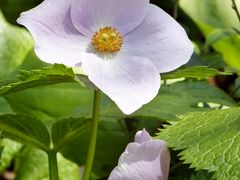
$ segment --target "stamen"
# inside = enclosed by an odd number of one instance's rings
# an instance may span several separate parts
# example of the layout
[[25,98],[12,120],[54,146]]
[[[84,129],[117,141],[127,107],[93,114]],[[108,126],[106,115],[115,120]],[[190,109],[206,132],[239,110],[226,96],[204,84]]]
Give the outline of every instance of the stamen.
[[99,31],[95,32],[92,38],[92,44],[94,47],[98,52],[111,53],[117,52],[121,49],[123,42],[123,38],[120,32],[116,29],[112,27],[104,27],[106,28],[101,28]]

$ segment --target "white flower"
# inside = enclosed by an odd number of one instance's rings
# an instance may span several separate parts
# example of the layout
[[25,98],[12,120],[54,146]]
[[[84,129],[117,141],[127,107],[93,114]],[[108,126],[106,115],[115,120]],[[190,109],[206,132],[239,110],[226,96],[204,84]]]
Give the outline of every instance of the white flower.
[[160,140],[153,140],[145,129],[143,131],[139,131],[135,137],[135,142],[128,144],[128,145],[125,151],[121,156],[119,160],[118,166],[114,168],[110,175],[108,180],[167,180],[168,176],[170,160],[170,155],[167,147],[164,141]]
[[149,3],[149,0],[45,0],[42,4],[31,10],[21,14],[17,22],[27,27],[32,34],[35,41],[35,51],[39,58],[48,63],[62,63],[70,67],[80,66],[85,72],[89,79],[93,83],[113,100],[125,114],[130,114],[153,99],[157,94],[160,87],[160,73],[171,71],[188,62],[193,51],[193,47],[184,30],[176,21],[161,9],[154,5]]

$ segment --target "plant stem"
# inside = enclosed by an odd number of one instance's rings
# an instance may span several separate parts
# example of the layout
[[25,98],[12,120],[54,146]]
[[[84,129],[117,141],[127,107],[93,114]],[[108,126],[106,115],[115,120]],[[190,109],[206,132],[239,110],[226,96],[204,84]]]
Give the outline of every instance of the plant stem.
[[178,12],[179,0],[175,0],[174,7],[173,19],[174,18],[176,20],[178,16]]
[[240,12],[239,11],[235,0],[232,0],[232,7],[236,13],[239,20],[240,22]]
[[55,151],[50,150],[48,153],[49,170],[49,179],[52,180],[57,180],[59,179],[58,175],[58,171],[57,158],[57,152]]
[[100,97],[101,93],[100,90],[95,90],[94,95],[93,113],[92,116],[92,124],[91,131],[90,140],[88,148],[88,152],[85,166],[83,176],[83,180],[89,180],[93,164],[94,157],[96,144],[97,138],[97,133],[99,117],[100,105]]

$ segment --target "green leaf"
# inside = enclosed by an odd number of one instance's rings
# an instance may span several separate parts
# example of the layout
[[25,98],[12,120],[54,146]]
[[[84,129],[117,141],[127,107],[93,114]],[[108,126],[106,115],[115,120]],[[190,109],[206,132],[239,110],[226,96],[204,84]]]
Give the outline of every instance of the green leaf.
[[84,131],[89,128],[90,124],[90,120],[88,119],[70,118],[56,122],[52,127],[52,140],[54,145],[54,149],[58,151],[64,146],[75,140],[79,138]]
[[21,144],[8,139],[5,139],[5,138],[1,140],[1,146],[5,147],[4,148],[1,156],[0,165],[0,172],[2,172],[11,165],[13,159],[19,152],[22,146]]
[[206,112],[191,113],[180,117],[179,121],[171,125],[166,127],[166,129],[159,133],[157,137],[167,141],[169,146],[176,150],[184,150],[180,153],[181,159],[187,163],[191,163],[191,167],[195,167],[197,169],[205,169],[211,172],[215,172],[214,177],[219,180],[234,179],[240,179],[240,168],[239,157],[240,151],[239,147],[240,143],[240,107],[236,108],[230,108],[226,110],[218,110]]
[[223,72],[217,70],[217,69],[206,67],[208,66],[193,66],[195,67],[191,67],[175,71],[171,73],[161,75],[163,80],[169,79],[186,78],[206,79],[207,78],[212,77],[216,75],[231,75],[231,73],[229,72]]
[[19,114],[14,115],[12,114],[8,114],[4,115],[0,115],[0,128],[3,132],[3,136],[10,139],[20,142],[23,144],[30,145],[41,149],[47,151],[49,148],[50,144],[50,140],[48,131],[44,125],[41,121],[31,116]]
[[0,80],[9,76],[14,72],[15,72],[19,65],[21,65],[24,59],[28,53],[33,47],[33,42],[31,37],[29,33],[25,30],[21,28],[13,26],[7,23],[4,18],[0,10],[0,25],[1,23],[0,30]]
[[66,66],[60,64],[56,64],[52,67],[48,67],[44,68],[41,70],[23,71],[23,70],[20,71],[20,75],[18,76],[19,80],[19,81],[5,85],[4,86],[0,88],[0,96],[6,95],[12,93],[35,87],[51,85],[59,83],[68,82],[74,82],[74,74],[71,68],[67,68]]
[[[76,83],[65,83],[46,87],[40,87],[9,95],[5,97],[15,113],[25,113],[35,116],[42,120],[46,121],[71,117],[82,117],[91,118],[91,112],[93,97],[93,92],[87,88],[85,88]],[[212,110],[208,107],[198,107],[198,103],[213,103],[231,107],[236,105],[236,104],[231,97],[218,88],[211,85],[205,82],[180,82],[167,86],[163,85],[160,90],[159,95],[152,101],[140,109],[129,117],[143,117],[168,120],[171,119],[176,119],[176,115],[188,112],[203,111]],[[101,111],[101,120],[106,120],[115,121],[126,117],[110,99],[103,95],[102,94]]]
[[[16,158],[16,179],[19,180],[49,180],[48,169],[48,161],[46,153],[37,149],[28,148],[24,148],[20,155]],[[57,157],[58,161],[59,179],[62,180],[78,180],[80,176],[80,172],[79,167],[75,164],[66,159],[60,154],[59,153]]]

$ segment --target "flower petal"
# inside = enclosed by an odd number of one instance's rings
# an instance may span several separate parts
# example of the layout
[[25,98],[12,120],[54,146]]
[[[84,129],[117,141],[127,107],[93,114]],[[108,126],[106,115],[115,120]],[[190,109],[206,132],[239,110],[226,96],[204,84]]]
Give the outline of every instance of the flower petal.
[[53,0],[45,0],[44,2],[35,8],[26,12],[22,13],[20,17],[17,22],[27,27],[32,34],[36,44],[35,51],[39,58],[48,63],[62,63],[66,65],[72,66],[79,62],[80,62],[80,56],[81,52],[85,50],[89,44],[90,40],[79,33],[72,24],[70,14],[71,0],[63,0],[59,1]]
[[151,136],[149,134],[144,128],[142,131],[138,131],[135,136],[135,141],[133,142],[141,143],[145,142],[149,140],[152,140]]
[[125,34],[132,30],[136,27],[141,23],[145,16],[147,11],[147,7],[149,3],[149,0],[74,0],[72,6],[71,14],[73,23],[78,30],[82,33],[89,37],[100,28],[110,26],[115,28],[119,30],[123,34]]
[[138,143],[129,143],[125,151],[121,156],[119,160],[118,166],[114,168],[110,175],[108,180],[163,180],[167,180],[168,176],[169,167],[170,161],[170,157],[169,152],[164,141],[158,140],[151,140],[140,144]]
[[145,18],[141,25],[140,25],[124,37],[124,43],[122,49],[122,54],[134,55],[144,57],[151,60],[157,68],[159,73],[168,72],[173,70],[188,62],[193,52],[193,46],[191,42],[188,38],[186,33],[182,27],[169,15],[157,6],[151,4],[148,7],[148,13]]
[[104,60],[93,54],[85,54],[83,58],[82,68],[88,75],[89,80],[93,82],[96,86],[112,99],[125,114],[130,114],[139,109],[142,105],[147,103],[153,99],[157,94],[160,87],[160,76],[157,71],[154,65],[148,60],[144,58],[140,57],[121,56],[111,60]]

